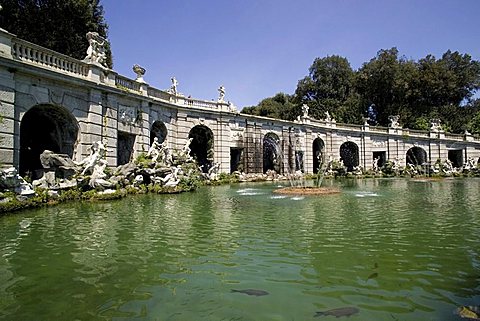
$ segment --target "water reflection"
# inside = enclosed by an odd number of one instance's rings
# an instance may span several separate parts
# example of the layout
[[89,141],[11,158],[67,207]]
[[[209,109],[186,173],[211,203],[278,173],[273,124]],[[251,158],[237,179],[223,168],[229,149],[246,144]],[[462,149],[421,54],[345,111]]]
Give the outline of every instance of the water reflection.
[[[480,219],[480,180],[417,181],[411,180],[361,180],[325,181],[326,185],[339,185],[343,193],[326,197],[283,198],[273,197],[274,184],[251,184],[202,188],[197,192],[178,195],[144,195],[107,203],[76,203],[22,213],[0,219],[0,319],[70,319],[73,314],[78,320],[128,320],[132,319],[205,320],[239,319],[258,320],[311,320],[315,312],[343,306],[357,306],[360,310],[351,320],[410,320],[431,319],[456,320],[452,312],[458,305],[478,304],[480,297]],[[230,290],[250,288],[268,291],[269,295],[253,301],[251,297],[230,294]]]

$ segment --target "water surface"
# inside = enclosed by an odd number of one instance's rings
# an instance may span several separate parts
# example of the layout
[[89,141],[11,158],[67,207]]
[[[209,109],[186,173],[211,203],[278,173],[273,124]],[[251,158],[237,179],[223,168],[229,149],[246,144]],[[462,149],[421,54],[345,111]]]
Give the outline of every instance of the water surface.
[[[480,179],[454,179],[431,182],[386,179],[331,182],[324,183],[337,185],[343,190],[340,195],[297,197],[279,196],[272,193],[278,184],[249,184],[202,188],[196,192],[178,195],[142,195],[107,203],[69,203],[54,207],[27,211],[0,218],[0,320],[327,320],[339,320],[332,316],[313,317],[316,312],[345,307],[356,307],[359,311],[347,320],[460,320],[453,312],[459,305],[480,305]],[[231,290],[252,289],[266,291],[268,295],[252,296]]]

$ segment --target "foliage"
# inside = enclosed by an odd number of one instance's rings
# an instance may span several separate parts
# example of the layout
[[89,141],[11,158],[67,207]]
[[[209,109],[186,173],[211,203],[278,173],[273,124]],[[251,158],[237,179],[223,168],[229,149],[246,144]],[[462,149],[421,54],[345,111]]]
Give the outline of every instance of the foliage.
[[466,129],[472,133],[473,134],[480,135],[480,99],[478,99],[472,103],[470,107],[471,113],[471,117],[468,123],[467,124]]
[[245,107],[241,112],[245,114],[275,118],[282,119],[293,120],[299,114],[300,108],[296,108],[296,107],[292,102],[292,96],[282,93],[278,93],[273,97],[267,98],[262,100],[257,106]]
[[[324,119],[326,110],[339,122],[358,124],[363,124],[363,117],[369,117],[371,125],[388,126],[390,115],[400,115],[400,124],[407,128],[427,130],[430,128],[430,120],[434,118],[440,119],[444,130],[461,134],[466,128],[475,133],[479,132],[479,120],[476,116],[479,110],[479,103],[473,97],[480,88],[480,62],[472,59],[470,55],[448,50],[438,59],[431,54],[417,61],[400,56],[398,49],[394,47],[380,50],[374,58],[364,64],[357,71],[353,71],[347,59],[339,56],[328,56],[324,58],[316,58],[309,69],[308,75],[299,81],[294,95],[280,94],[263,100],[256,106],[243,108],[242,112],[250,114],[290,120],[301,114],[301,105],[306,104],[310,107],[309,115],[316,119]],[[288,97],[288,104],[281,101],[280,97]]]
[[140,153],[134,161],[134,164],[142,168],[150,168],[152,164],[153,163],[151,158],[148,157],[146,153],[142,152],[144,153]]
[[[98,0],[3,0],[2,5],[3,9],[0,13],[3,19],[0,19],[0,27],[5,29],[21,38],[64,54],[79,59],[83,59],[86,55],[88,44],[86,37],[88,31],[98,32],[100,36],[107,38],[108,25],[105,21],[103,7]],[[112,54],[108,44],[106,49],[107,59],[107,64],[111,69],[112,65]]]
[[323,119],[327,111],[339,121],[346,122],[347,118],[353,116],[350,121],[357,122],[361,121],[361,115],[358,114],[353,103],[355,97],[353,95],[354,73],[347,59],[336,55],[323,58],[316,58],[309,70],[309,75],[299,81],[297,87],[295,94],[295,100],[298,105],[306,104],[310,107],[309,114],[316,119]]

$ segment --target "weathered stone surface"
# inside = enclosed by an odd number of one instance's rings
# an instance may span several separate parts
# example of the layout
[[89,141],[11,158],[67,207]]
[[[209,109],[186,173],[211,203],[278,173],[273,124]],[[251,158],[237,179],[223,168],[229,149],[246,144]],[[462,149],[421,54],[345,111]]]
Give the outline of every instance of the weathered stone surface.
[[14,192],[19,195],[27,197],[35,195],[32,185],[28,183],[19,175],[14,167],[11,167],[4,170],[0,171],[0,190],[5,191],[9,191]]
[[74,168],[72,169],[77,168],[77,166],[69,156],[65,154],[60,154],[47,150],[46,150],[40,155],[40,159],[42,166],[46,169],[59,167]]

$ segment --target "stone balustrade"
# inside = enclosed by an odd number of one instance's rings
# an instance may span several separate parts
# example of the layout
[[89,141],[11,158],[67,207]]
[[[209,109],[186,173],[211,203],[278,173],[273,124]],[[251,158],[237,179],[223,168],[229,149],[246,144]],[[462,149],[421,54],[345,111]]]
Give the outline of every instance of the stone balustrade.
[[132,90],[133,91],[140,92],[140,83],[136,81],[120,75],[116,75],[115,80],[115,84],[117,88],[122,89]]
[[388,127],[372,126],[370,126],[369,129],[371,132],[381,133],[385,133],[386,135],[388,132]]
[[45,68],[67,73],[73,75],[83,77],[88,77],[89,73],[89,67],[86,63],[51,50],[17,38],[12,38],[12,54],[13,58],[27,63],[36,65]]
[[150,97],[158,99],[165,101],[170,101],[172,97],[172,94],[168,93],[168,92],[157,89],[153,87],[149,87],[147,91],[147,95]]

